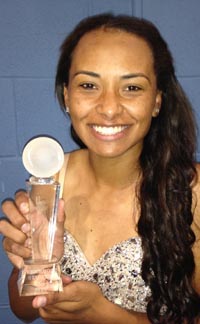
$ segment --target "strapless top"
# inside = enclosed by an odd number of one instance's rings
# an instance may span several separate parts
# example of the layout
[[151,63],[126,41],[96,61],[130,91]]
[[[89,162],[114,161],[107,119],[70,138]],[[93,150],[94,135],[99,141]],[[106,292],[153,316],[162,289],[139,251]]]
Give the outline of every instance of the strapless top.
[[141,267],[143,254],[142,250],[141,237],[134,237],[123,241],[111,247],[92,265],[89,263],[79,245],[75,239],[69,232],[65,232],[64,239],[64,253],[61,262],[61,269],[63,274],[71,276],[73,280],[86,280],[98,284],[104,296],[112,302],[128,310],[139,312],[146,312],[147,301],[151,293],[150,289],[145,283],[141,276]]

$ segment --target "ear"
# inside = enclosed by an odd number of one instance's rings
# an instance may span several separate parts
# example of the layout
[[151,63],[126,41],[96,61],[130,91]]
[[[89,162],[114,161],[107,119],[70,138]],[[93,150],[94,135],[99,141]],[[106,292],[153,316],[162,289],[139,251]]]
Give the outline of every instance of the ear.
[[68,90],[66,86],[64,86],[64,93],[63,91],[65,105],[66,109],[69,105],[69,99]]
[[162,93],[159,89],[157,92],[155,103],[155,105],[152,113],[152,117],[157,117],[159,114],[161,108],[162,100]]

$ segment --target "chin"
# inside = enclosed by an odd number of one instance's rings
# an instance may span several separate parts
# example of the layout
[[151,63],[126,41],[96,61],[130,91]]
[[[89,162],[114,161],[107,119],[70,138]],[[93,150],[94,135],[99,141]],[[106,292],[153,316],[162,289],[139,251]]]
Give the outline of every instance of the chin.
[[89,150],[97,155],[97,156],[107,158],[115,158],[120,156],[124,154],[125,152],[126,151],[116,150],[101,150],[103,151],[97,150],[90,150],[89,148]]

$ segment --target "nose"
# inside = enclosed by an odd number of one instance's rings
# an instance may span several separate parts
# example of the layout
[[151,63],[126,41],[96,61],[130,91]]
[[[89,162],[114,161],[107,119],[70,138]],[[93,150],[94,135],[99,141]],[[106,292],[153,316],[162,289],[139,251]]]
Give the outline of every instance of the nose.
[[120,115],[123,109],[122,104],[121,106],[119,95],[113,90],[107,90],[102,93],[102,94],[96,109],[98,113],[104,115],[105,118],[109,120],[113,119],[118,115]]

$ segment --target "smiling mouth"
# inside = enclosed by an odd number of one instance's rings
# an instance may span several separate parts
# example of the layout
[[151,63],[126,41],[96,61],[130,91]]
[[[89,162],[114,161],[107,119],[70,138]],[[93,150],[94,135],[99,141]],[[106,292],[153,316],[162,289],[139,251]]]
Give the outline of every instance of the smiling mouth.
[[123,131],[129,126],[125,125],[111,126],[106,126],[92,125],[92,128],[98,133],[102,135],[107,135],[107,136],[111,135],[115,135],[122,132]]

